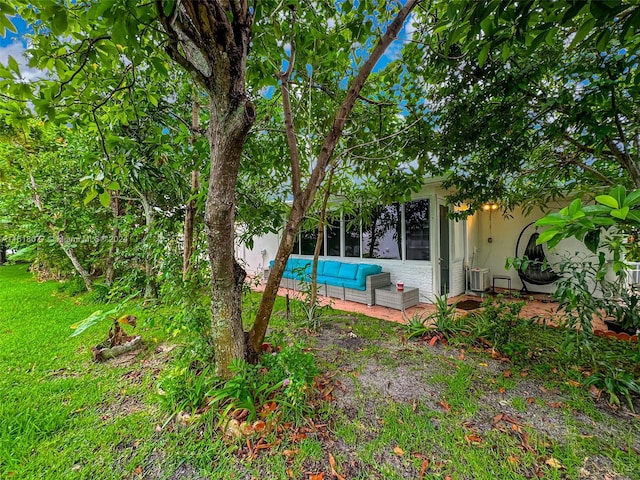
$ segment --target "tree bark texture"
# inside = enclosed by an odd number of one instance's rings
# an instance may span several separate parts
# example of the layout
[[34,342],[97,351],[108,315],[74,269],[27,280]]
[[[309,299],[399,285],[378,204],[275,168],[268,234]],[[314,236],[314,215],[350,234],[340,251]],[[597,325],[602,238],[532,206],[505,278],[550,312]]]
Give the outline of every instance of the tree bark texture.
[[[227,369],[233,359],[245,358],[246,354],[244,332],[242,326],[242,288],[246,273],[235,259],[235,187],[245,135],[245,127],[241,121],[238,125],[218,124],[211,122],[208,135],[211,150],[209,187],[205,209],[205,222],[211,271],[211,291],[212,335],[215,348],[216,368]],[[219,371],[220,376],[226,376],[225,371]]]
[[215,359],[215,373],[222,378],[229,378],[232,359],[245,359],[247,351],[241,313],[242,287],[246,274],[235,258],[235,189],[242,151],[249,130],[255,121],[255,108],[246,95],[246,67],[253,17],[246,0],[226,2],[213,0],[184,0],[173,5],[172,11],[166,13],[163,0],[155,0],[160,20],[168,36],[167,51],[172,58],[192,74],[208,93],[210,117],[207,133],[210,149],[210,167],[209,184],[205,206],[205,226],[211,270],[211,296],[212,336]]

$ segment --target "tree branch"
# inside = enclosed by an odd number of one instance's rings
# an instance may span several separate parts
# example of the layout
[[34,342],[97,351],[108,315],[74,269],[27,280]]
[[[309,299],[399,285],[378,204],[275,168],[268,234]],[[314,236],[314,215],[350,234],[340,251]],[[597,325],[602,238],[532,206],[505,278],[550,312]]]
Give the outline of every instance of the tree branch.
[[293,194],[294,198],[299,197],[301,192],[301,182],[300,159],[293,119],[293,115],[290,101],[289,82],[294,66],[296,54],[296,48],[294,32],[296,21],[296,12],[292,10],[291,17],[290,53],[288,66],[286,70],[277,74],[281,84],[282,103],[286,138],[290,153],[290,157]]
[[[79,73],[83,71],[87,64],[89,59],[89,55],[94,45],[100,41],[105,40],[111,38],[108,36],[101,36],[94,39],[89,39],[88,42],[87,50],[84,55],[83,61],[77,70],[72,74],[70,78],[60,83],[59,91],[54,98],[59,98],[62,94],[64,87],[72,82]],[[80,49],[76,50],[79,51]]]
[[395,39],[413,8],[421,2],[421,0],[408,0],[398,13],[376,45],[368,59],[364,63],[353,81],[336,115],[332,126],[323,143],[310,179],[302,199],[302,206],[305,210],[310,205],[317,190],[324,179],[326,167],[333,153],[344,128],[347,119],[366,81],[376,64],[388,47]]

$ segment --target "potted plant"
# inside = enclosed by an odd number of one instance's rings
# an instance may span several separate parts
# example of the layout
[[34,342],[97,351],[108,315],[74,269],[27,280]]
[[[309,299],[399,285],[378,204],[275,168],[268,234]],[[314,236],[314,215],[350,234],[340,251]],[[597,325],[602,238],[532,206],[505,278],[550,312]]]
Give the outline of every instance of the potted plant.
[[609,329],[617,333],[624,332],[633,335],[640,333],[640,288],[637,284],[620,289],[616,298],[610,298],[606,300],[605,307],[605,311],[610,317],[604,320]]

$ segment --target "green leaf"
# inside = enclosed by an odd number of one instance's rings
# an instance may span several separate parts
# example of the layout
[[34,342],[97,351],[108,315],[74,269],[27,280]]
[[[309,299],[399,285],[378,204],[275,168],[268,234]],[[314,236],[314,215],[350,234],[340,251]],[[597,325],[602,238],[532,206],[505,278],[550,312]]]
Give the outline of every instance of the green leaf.
[[581,206],[581,201],[578,197],[577,199],[573,200],[569,206],[569,215],[573,218],[576,213],[580,210]]
[[600,195],[596,197],[596,201],[601,204],[609,207],[615,209],[619,208],[619,204],[617,200],[613,197],[609,195]]
[[478,55],[478,62],[480,66],[484,65],[486,61],[491,47],[491,43],[486,43],[481,50]]
[[616,199],[618,203],[619,209],[623,204],[624,206],[624,202],[626,195],[626,190],[623,186],[619,185],[615,187],[609,192],[609,195]]
[[537,226],[560,225],[567,222],[567,218],[564,216],[557,213],[553,213],[549,214],[535,222],[536,227]]
[[638,210],[630,210],[628,214],[627,215],[627,221],[631,220],[631,221],[635,222],[640,223],[640,211]]
[[575,35],[570,47],[571,48],[575,47],[578,44],[592,31],[596,23],[596,19],[590,16],[579,28]]
[[609,214],[610,211],[612,207],[610,207],[603,205],[589,205],[584,207],[583,206],[582,211],[586,214],[590,215],[605,214]]
[[56,36],[61,35],[67,30],[68,26],[68,22],[66,10],[63,8],[58,8],[56,12],[51,19],[51,27],[52,31]]
[[84,200],[84,205],[87,205],[94,199],[98,196],[98,192],[94,189],[91,189],[86,196]]
[[18,62],[17,62],[13,56],[9,55],[8,60],[8,65],[9,69],[13,71],[19,76],[21,76]]
[[640,189],[629,192],[629,193],[624,200],[623,205],[631,207],[637,205],[640,201]]
[[117,181],[113,181],[108,184],[107,189],[113,191],[117,191],[121,189],[120,185]]
[[107,209],[110,205],[110,195],[108,191],[104,190],[99,196],[99,200],[102,206],[106,207]]
[[117,308],[105,312],[100,310],[93,312],[90,316],[79,322],[76,324],[70,326],[75,331],[69,337],[74,337],[82,333],[94,325],[104,320],[109,316],[114,314],[117,312]]
[[600,230],[592,230],[587,233],[584,238],[584,243],[587,248],[593,253],[597,253],[598,248],[600,243]]
[[616,209],[612,210],[610,214],[612,216],[621,220],[625,220],[626,219],[630,209],[628,208],[630,207],[626,206],[620,209]]
[[554,229],[548,229],[540,234],[536,241],[536,244],[539,245],[549,242],[552,239],[557,235],[559,235],[558,231]]

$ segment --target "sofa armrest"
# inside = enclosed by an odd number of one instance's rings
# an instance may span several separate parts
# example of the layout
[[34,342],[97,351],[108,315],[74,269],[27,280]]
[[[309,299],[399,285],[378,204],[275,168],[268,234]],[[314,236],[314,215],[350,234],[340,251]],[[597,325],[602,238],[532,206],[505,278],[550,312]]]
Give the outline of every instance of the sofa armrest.
[[374,290],[377,288],[381,288],[387,286],[391,284],[390,276],[390,272],[382,272],[378,274],[368,275],[366,278],[366,290],[369,291]]

